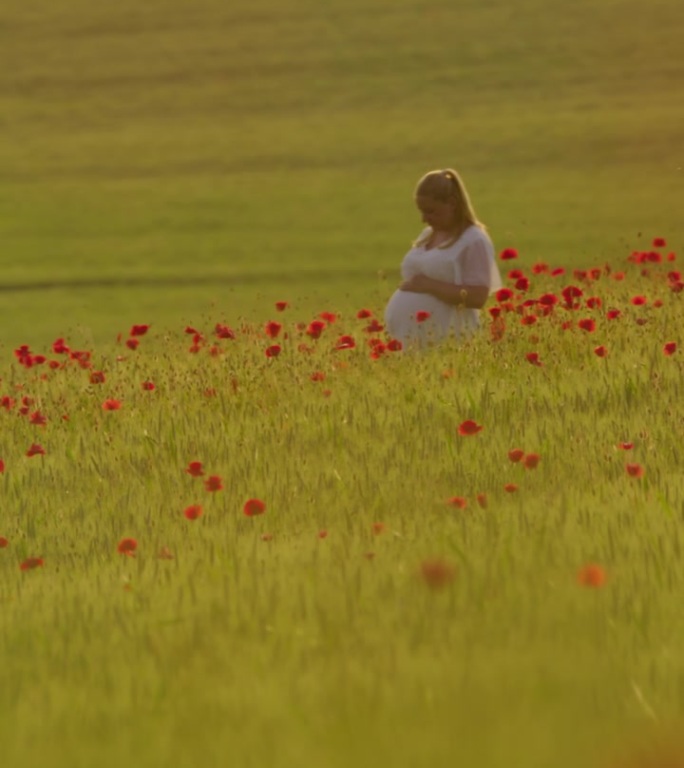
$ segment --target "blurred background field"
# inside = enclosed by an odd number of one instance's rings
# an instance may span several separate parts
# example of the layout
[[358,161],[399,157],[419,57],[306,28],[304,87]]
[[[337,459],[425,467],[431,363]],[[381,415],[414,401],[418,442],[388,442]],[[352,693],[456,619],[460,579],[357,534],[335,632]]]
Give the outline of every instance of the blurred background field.
[[287,298],[303,309],[343,309],[373,303],[380,308],[395,285],[399,262],[420,225],[411,200],[414,184],[426,169],[453,166],[462,173],[481,218],[487,223],[497,247],[517,246],[525,262],[589,265],[622,258],[654,235],[667,236],[675,249],[682,245],[684,82],[681,50],[684,22],[677,0],[550,3],[539,0],[452,3],[409,0],[349,0],[231,3],[220,0],[92,3],[6,0],[0,27],[0,260],[0,342],[42,343],[62,334],[102,343],[134,321],[173,327],[202,316],[260,318],[275,299]]

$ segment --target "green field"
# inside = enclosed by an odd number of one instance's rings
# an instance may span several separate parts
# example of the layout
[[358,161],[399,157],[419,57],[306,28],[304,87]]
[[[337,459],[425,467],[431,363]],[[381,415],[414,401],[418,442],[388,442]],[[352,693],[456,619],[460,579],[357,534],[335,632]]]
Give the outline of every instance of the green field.
[[[677,0],[426,2],[403,0],[188,2],[94,4],[79,0],[5,0],[0,21],[0,586],[0,765],[70,768],[236,766],[251,768],[443,767],[616,768],[638,740],[680,725],[684,714],[682,402],[682,295],[670,288],[684,252],[684,62],[684,15]],[[405,252],[421,225],[411,195],[422,173],[440,166],[459,169],[497,248],[516,247],[521,270],[541,261],[568,268],[565,276],[533,275],[528,297],[581,285],[580,309],[557,308],[528,327],[509,312],[504,337],[495,342],[487,327],[468,345],[370,357],[360,307],[381,316]],[[665,237],[674,262],[628,264],[629,253],[651,249],[653,237]],[[316,342],[301,329],[323,310],[339,314]],[[282,322],[280,356],[268,359],[264,322]],[[24,343],[49,360],[24,368],[12,352]],[[92,356],[86,362],[50,350],[56,337]],[[605,268],[593,283],[572,269],[608,265],[626,277],[615,281]],[[124,345],[133,323],[152,325],[135,352]],[[513,448],[542,457],[535,469],[510,460]],[[267,503],[263,516],[246,517],[242,507],[251,496]],[[594,564],[606,583],[582,584],[583,567]],[[134,558],[116,552],[126,536],[139,544]],[[235,328],[235,340],[215,338],[217,321]],[[484,426],[472,437],[456,432],[465,419]],[[335,338],[353,334],[355,349],[335,351]],[[212,493],[202,483],[209,474],[221,477],[223,489]],[[205,478],[186,473],[190,461],[204,462]],[[182,511],[201,503],[202,517],[188,521]],[[190,324],[204,335],[192,354]],[[22,571],[26,558],[42,558],[42,566]],[[596,331],[582,331],[581,319],[595,319]],[[638,768],[664,768],[664,756]],[[36,442],[46,454],[26,456]]]
[[[7,1],[1,22],[0,115],[0,227],[3,288],[0,325],[5,343],[47,341],[71,331],[86,341],[105,341],[132,322],[177,323],[209,314],[259,318],[274,298],[296,299],[303,309],[384,302],[394,285],[399,262],[419,226],[412,200],[413,185],[427,169],[453,166],[462,173],[481,218],[488,224],[497,247],[516,246],[526,261],[587,264],[623,257],[643,237],[666,234],[676,248],[682,245],[684,82],[680,47],[684,23],[677,0],[548,3],[543,0],[420,3],[415,0],[331,0],[327,4],[257,0],[242,8],[222,1],[94,4],[72,0]],[[29,290],[47,282],[52,290]]]

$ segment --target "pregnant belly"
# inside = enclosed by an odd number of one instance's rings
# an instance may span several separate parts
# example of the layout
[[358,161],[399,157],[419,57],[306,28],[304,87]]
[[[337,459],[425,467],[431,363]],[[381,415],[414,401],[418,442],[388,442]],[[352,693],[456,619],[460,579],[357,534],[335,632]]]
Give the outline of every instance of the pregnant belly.
[[[443,334],[447,332],[454,313],[454,308],[431,295],[398,290],[390,298],[385,311],[385,322],[389,333],[395,337],[400,338],[410,335],[412,331],[418,332],[420,326],[429,326],[434,330]],[[417,322],[416,314],[421,311],[430,312],[430,319],[424,323]]]

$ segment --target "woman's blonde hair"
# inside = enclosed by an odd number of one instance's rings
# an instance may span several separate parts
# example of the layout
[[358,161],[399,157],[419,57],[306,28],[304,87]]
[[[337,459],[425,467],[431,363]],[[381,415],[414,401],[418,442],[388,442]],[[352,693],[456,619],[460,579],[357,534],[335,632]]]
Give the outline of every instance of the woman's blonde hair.
[[[456,235],[446,243],[442,244],[439,248],[447,248],[453,244],[468,226],[474,225],[484,230],[485,226],[478,220],[464,184],[458,173],[452,169],[429,171],[419,181],[415,190],[415,197],[422,196],[432,198],[440,202],[448,202],[453,200],[455,204],[456,226]],[[416,244],[420,244],[429,238],[429,234],[419,240]]]

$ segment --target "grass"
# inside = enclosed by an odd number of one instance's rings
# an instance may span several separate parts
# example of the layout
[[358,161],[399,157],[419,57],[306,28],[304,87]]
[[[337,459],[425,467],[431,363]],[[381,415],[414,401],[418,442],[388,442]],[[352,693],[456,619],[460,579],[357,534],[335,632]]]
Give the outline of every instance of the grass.
[[[681,297],[666,285],[667,261],[644,276],[624,258],[659,235],[681,257],[682,15],[674,0],[642,4],[625,0],[552,6],[537,0],[421,4],[414,0],[232,5],[212,0],[93,7],[89,2],[5,3],[0,40],[8,65],[0,67],[2,280],[0,393],[16,400],[2,419],[0,500],[0,649],[0,723],[3,763],[81,766],[234,764],[242,766],[569,766],[609,762],[643,733],[680,721],[684,681],[679,653],[683,489],[679,456],[681,353],[663,355],[665,342],[681,342]],[[604,301],[601,309],[561,310],[527,328],[508,314],[506,336],[494,343],[486,330],[468,345],[370,359],[358,308],[381,312],[396,283],[400,258],[419,226],[411,198],[414,182],[428,168],[458,167],[498,248],[515,246],[526,273],[537,260],[568,267],[566,277],[534,276],[531,297],[573,282]],[[11,352],[23,342],[65,365],[20,367]],[[296,328],[325,309],[340,316],[316,343]],[[583,282],[571,269],[609,263],[627,279]],[[195,459],[223,480],[223,490],[212,493],[183,470]],[[57,336],[92,355],[89,368],[49,350]],[[268,360],[263,323],[283,321],[282,354]],[[135,353],[114,339],[134,323],[152,324]],[[454,580],[432,590],[421,568],[434,560]],[[577,583],[581,567],[600,565],[607,581],[597,589]],[[536,470],[509,461],[513,447],[542,456]],[[266,501],[266,514],[248,519],[241,509],[250,496]],[[349,331],[357,340],[354,350],[334,351],[334,338]],[[117,554],[123,536],[138,540],[136,557]],[[213,338],[217,321],[236,329],[234,341]],[[469,438],[455,431],[466,418],[485,427]],[[206,338],[192,355],[188,323]],[[198,502],[205,514],[189,522],[182,510]],[[596,318],[594,334],[576,326],[580,317]],[[42,568],[19,570],[31,556],[45,559]],[[46,455],[25,456],[33,441],[45,447]],[[643,466],[644,478],[629,477],[627,463]],[[464,511],[445,502],[454,495],[468,500]],[[45,427],[29,423],[36,409],[48,418]],[[121,400],[121,410],[104,412],[105,399]],[[277,316],[272,303],[283,298],[291,308]],[[20,417],[21,396],[34,399]]]
[[[59,354],[60,368],[9,366],[2,372],[6,402],[2,517],[0,650],[12,663],[2,670],[0,734],[8,761],[114,765],[126,760],[149,766],[231,760],[240,765],[484,765],[574,766],[610,753],[655,719],[667,725],[681,715],[682,670],[677,657],[684,492],[678,464],[680,354],[664,355],[664,343],[679,339],[682,303],[663,278],[665,265],[644,278],[630,265],[624,282],[603,277],[583,286],[584,297],[601,296],[602,308],[558,309],[532,326],[522,326],[516,313],[507,316],[507,333],[496,343],[484,332],[464,348],[442,347],[417,355],[387,352],[371,360],[363,321],[341,316],[314,342],[295,323],[307,316],[283,313],[279,357],[264,356],[269,340],[260,325],[244,324],[233,340],[213,340],[210,320],[199,329],[207,340],[191,355],[189,334],[145,334],[138,349],[93,350],[89,365]],[[577,584],[578,574],[589,562],[598,564],[608,580],[599,588]],[[538,468],[527,469],[507,456],[513,447],[542,456]],[[530,294],[558,291],[568,280],[535,276]],[[434,560],[446,581],[431,588],[421,569]],[[264,499],[265,514],[246,518],[241,509],[248,498]],[[117,544],[127,536],[139,542],[135,558],[117,554]],[[356,349],[334,351],[335,338],[346,331],[357,339]],[[460,437],[456,427],[468,418],[484,426],[477,435]],[[26,572],[17,567],[27,557],[43,557],[44,566]],[[199,520],[186,520],[182,512],[191,503],[203,506]],[[205,477],[193,478],[184,470],[194,461],[203,461]],[[212,493],[203,485],[208,475],[219,475],[223,489]],[[48,419],[45,426],[29,423],[35,408]],[[595,332],[582,331],[578,320],[595,318]],[[642,308],[630,303],[637,290],[649,297]],[[33,398],[23,419],[17,412],[23,396]],[[643,467],[644,477],[629,477],[629,463]],[[527,362],[530,350],[538,351],[542,366]],[[46,455],[24,455],[34,441]],[[448,502],[454,495],[466,499],[465,510]],[[619,319],[607,319],[607,307],[621,308]],[[116,411],[102,409],[110,398],[122,403]],[[93,371],[103,371],[105,382],[91,383]],[[603,359],[593,351],[600,342],[609,352]]]

